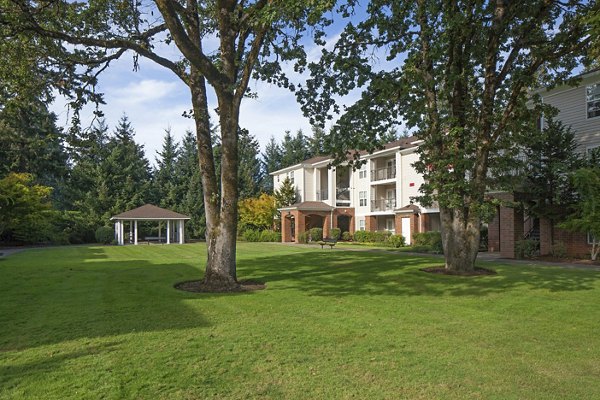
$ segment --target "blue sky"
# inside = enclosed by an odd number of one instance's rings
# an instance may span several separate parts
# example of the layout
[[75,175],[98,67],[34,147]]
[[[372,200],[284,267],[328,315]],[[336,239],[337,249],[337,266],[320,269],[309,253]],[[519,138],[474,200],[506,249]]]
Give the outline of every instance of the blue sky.
[[[170,71],[150,61],[140,57],[138,71],[133,72],[133,53],[128,53],[115,62],[100,76],[97,91],[104,93],[105,105],[100,106],[111,130],[125,112],[135,128],[135,137],[137,142],[144,145],[148,159],[154,164],[157,150],[161,148],[165,129],[170,128],[173,135],[180,140],[188,129],[193,129],[193,120],[183,117],[182,113],[192,107],[188,88]],[[252,91],[258,94],[258,98],[245,98],[242,103],[240,117],[240,126],[247,129],[257,138],[262,150],[272,135],[280,141],[286,130],[295,132],[301,128],[306,135],[312,133],[309,121],[303,115],[293,93],[286,89],[260,81],[252,81],[250,85]],[[69,126],[71,114],[64,98],[58,97],[50,108],[58,115],[58,121],[61,126]],[[158,45],[156,51],[175,60],[180,55],[174,46]],[[333,45],[343,27],[344,21],[337,21],[329,30],[331,34],[327,46]],[[316,60],[320,54],[321,49],[308,40],[305,49],[311,60]],[[93,120],[93,107],[87,107],[82,113],[82,125],[89,128]],[[306,77],[293,73],[293,65],[283,65],[284,70],[292,77],[294,82],[300,82]],[[209,93],[209,106],[214,122],[218,121],[215,112],[216,102],[213,94]],[[344,103],[349,104],[359,97],[359,90],[344,98]],[[209,39],[204,48],[216,47],[216,39]]]

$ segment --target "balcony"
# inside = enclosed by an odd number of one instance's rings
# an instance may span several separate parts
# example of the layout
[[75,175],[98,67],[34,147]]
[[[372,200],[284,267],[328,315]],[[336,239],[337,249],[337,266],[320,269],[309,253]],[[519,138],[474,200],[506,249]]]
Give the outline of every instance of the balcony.
[[391,199],[373,200],[371,202],[371,212],[376,212],[393,211],[396,207],[396,199],[394,198],[389,198]]
[[387,166],[389,167],[380,168],[372,170],[371,171],[371,182],[378,181],[392,179],[396,179],[396,168],[391,166]]

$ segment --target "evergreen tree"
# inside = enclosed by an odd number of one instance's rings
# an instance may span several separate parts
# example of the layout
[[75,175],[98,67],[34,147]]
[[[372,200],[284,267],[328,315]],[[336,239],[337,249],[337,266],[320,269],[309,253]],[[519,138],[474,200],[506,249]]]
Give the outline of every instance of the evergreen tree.
[[[570,181],[571,173],[581,167],[583,162],[577,151],[574,134],[559,121],[548,118],[543,131],[530,135],[529,142],[524,151],[526,160],[525,179],[523,185],[523,192],[527,199],[525,204],[529,214],[539,218],[546,218],[553,222],[559,222],[572,212],[572,208],[576,201],[576,192]],[[553,242],[553,228],[550,235]]]
[[311,157],[308,141],[301,130],[298,130],[295,136],[291,135],[290,131],[286,131],[281,145],[282,153],[282,167],[287,167],[301,162]]
[[0,178],[12,172],[33,174],[35,182],[53,188],[52,195],[53,202],[60,208],[65,208],[65,179],[68,174],[68,155],[65,149],[64,141],[65,137],[61,129],[56,126],[56,115],[48,111],[46,104],[37,98],[23,98],[18,96],[0,103]]
[[181,146],[175,165],[175,173],[178,178],[177,193],[177,204],[176,211],[182,213],[191,217],[191,218],[186,224],[187,237],[204,238],[206,230],[206,222],[204,210],[203,195],[197,145],[195,136],[192,131],[187,131],[183,139]]
[[100,175],[99,200],[105,207],[104,219],[107,220],[113,215],[142,205],[149,200],[150,180],[151,173],[149,163],[144,154],[143,146],[135,143],[133,128],[125,114],[120,120],[115,130],[114,135],[109,141],[108,146],[109,153],[100,170]]
[[282,167],[282,150],[273,135],[271,137],[265,148],[265,150],[262,154],[262,160],[263,168],[265,179],[263,179],[263,190],[268,193],[273,193],[273,179],[268,175],[272,172],[278,170]]
[[260,161],[258,157],[260,147],[254,136],[249,133],[247,129],[240,129],[239,136],[238,151],[239,156],[238,182],[239,198],[244,199],[257,196],[261,191],[263,176]]
[[175,209],[181,199],[177,198],[177,188],[182,178],[176,174],[176,163],[179,152],[178,143],[173,139],[170,128],[165,130],[165,138],[164,136],[162,151],[158,152],[158,156],[156,159],[157,167],[155,173],[153,185],[153,191],[156,197],[156,201],[160,207],[171,209]]
[[326,144],[327,135],[324,129],[318,126],[313,126],[312,131],[313,135],[309,140],[309,152],[311,157],[322,155],[327,155]]
[[286,207],[294,204],[297,200],[297,195],[296,190],[294,185],[291,181],[289,177],[286,177],[279,189],[275,191],[274,195],[276,202],[276,208]]

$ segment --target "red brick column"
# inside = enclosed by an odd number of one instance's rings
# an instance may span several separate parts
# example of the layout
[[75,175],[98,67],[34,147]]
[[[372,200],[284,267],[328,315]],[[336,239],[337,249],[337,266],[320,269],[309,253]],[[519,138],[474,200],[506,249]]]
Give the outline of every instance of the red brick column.
[[397,235],[401,235],[402,233],[402,220],[403,214],[397,214],[399,213],[395,214],[395,234]]
[[292,212],[295,217],[295,243],[299,243],[299,234],[306,231],[305,230],[306,218],[303,212],[301,211],[294,211]]
[[500,252],[502,257],[507,258],[515,258],[516,256],[515,246],[517,241],[523,240],[524,230],[524,225],[523,212],[514,208],[502,207],[501,205],[500,210]]
[[498,252],[501,250],[500,243],[500,224],[499,211],[497,211],[495,216],[492,221],[488,225],[488,252]]
[[415,233],[419,233],[420,231],[420,227],[419,222],[420,218],[419,214],[410,214],[411,226],[411,242],[413,242],[412,237]]
[[425,213],[426,214],[421,214],[420,219],[421,217],[421,225],[420,232],[427,232],[431,230],[431,228],[430,215]]
[[377,223],[376,216],[366,216],[365,219],[365,230],[368,231],[376,231],[377,229]]
[[282,242],[291,242],[291,219],[287,216],[287,211],[283,211],[281,217],[281,226]]
[[551,254],[552,250],[552,241],[551,234],[552,230],[551,221],[546,218],[540,218],[540,255],[547,255]]
[[[332,225],[332,213],[326,213],[324,217],[323,230],[323,238],[329,238],[330,234],[330,230]],[[337,227],[337,218],[333,218],[333,227]]]

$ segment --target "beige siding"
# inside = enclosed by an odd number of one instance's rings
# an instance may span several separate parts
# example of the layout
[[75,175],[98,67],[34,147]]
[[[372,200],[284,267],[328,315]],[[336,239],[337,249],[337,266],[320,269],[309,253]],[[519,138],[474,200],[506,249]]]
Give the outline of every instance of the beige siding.
[[600,117],[591,118],[587,118],[586,87],[591,84],[600,83],[600,79],[596,78],[592,79],[583,80],[578,87],[562,87],[549,92],[543,96],[543,101],[557,108],[559,111],[557,118],[565,125],[571,127],[575,134],[575,138],[578,144],[580,151],[584,152],[587,148],[600,146]]

